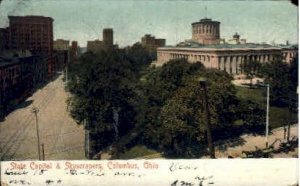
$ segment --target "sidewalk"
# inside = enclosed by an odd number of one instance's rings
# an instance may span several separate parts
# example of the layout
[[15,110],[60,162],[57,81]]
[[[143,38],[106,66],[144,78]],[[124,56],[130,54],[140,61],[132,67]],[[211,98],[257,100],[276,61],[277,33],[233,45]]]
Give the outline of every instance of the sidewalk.
[[[242,153],[242,151],[252,151],[256,150],[256,148],[260,149],[264,149],[266,146],[266,137],[264,136],[244,135],[232,140],[228,140],[221,144],[215,146],[216,152],[216,157],[219,158],[226,158],[230,156],[234,158],[239,158]],[[284,141],[284,129],[285,128],[282,127],[275,129],[270,132],[268,139],[269,146],[272,145],[274,146],[274,149],[278,149],[280,144],[280,143]],[[274,154],[274,157],[279,158],[294,157],[298,157],[298,148],[297,148],[292,152],[290,152],[287,154],[284,153]],[[298,139],[298,124],[294,125],[292,125],[291,127],[290,140],[294,137]],[[239,142],[240,145],[235,146],[236,141],[240,141]]]
[[[250,79],[234,79],[236,80],[232,80],[232,83],[237,86],[245,87],[249,87],[250,81]],[[252,82],[254,86],[259,80],[259,82],[263,82],[263,79],[261,78],[254,78],[253,77]]]

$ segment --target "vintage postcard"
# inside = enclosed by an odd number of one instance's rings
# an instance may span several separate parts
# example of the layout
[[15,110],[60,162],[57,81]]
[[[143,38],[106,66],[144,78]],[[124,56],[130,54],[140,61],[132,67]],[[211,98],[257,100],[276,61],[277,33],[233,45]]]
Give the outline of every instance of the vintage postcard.
[[6,185],[201,185],[274,185],[282,186],[298,185],[299,164],[298,157],[298,2],[285,0],[279,1],[239,1],[137,0],[0,0],[0,142],[1,184]]

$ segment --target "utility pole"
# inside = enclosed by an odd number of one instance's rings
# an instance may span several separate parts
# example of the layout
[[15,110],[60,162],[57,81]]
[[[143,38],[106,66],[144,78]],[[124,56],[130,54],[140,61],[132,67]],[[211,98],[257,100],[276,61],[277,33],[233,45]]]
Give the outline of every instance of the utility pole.
[[39,111],[37,107],[33,107],[31,111],[33,111],[31,112],[35,115],[36,123],[36,128],[37,140],[38,154],[39,160],[41,160],[40,147],[39,131],[38,119],[37,114]]
[[207,84],[206,79],[202,78],[200,80],[200,85],[201,87],[204,91],[204,98],[206,114],[206,121],[207,137],[208,145],[210,153],[210,157],[213,159],[215,159],[215,154],[214,145],[212,141],[212,139],[210,127],[211,123],[210,118],[210,112],[208,103],[207,88]]
[[268,141],[269,127],[269,90],[270,86],[269,84],[265,85],[267,86],[267,103],[266,118],[266,132],[265,136],[266,134],[266,140],[265,138],[266,144],[266,148],[268,148]]
[[44,143],[42,143],[42,160],[45,161],[45,156],[44,147]]
[[292,100],[290,96],[288,98],[289,111],[288,112],[288,122],[287,137],[287,143],[290,143],[290,129],[291,121],[292,117],[291,119],[292,105]]

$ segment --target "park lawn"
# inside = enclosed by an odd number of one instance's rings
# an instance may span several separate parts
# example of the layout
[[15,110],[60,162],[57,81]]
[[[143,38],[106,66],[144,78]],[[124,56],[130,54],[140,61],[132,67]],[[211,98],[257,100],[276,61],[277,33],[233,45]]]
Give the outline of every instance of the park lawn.
[[122,159],[139,159],[145,157],[145,159],[154,158],[159,158],[162,156],[157,151],[150,149],[145,146],[141,145],[137,145],[127,150],[123,153],[119,155],[119,158]]
[[[274,106],[270,107],[269,120],[269,124],[271,129],[284,126],[288,124],[289,119],[290,117],[290,121],[294,124],[298,121],[298,114],[293,112],[294,113],[289,113],[289,111],[288,107],[272,107]],[[237,94],[238,97],[252,100],[258,103],[264,107],[266,110],[266,89],[261,88],[259,89],[251,89],[246,87],[242,87],[236,86]]]
[[266,89],[260,88],[262,89],[252,89],[245,87],[235,86],[236,90],[237,90],[237,94],[236,95],[241,98],[244,98],[252,100],[258,103],[263,106],[266,106]]

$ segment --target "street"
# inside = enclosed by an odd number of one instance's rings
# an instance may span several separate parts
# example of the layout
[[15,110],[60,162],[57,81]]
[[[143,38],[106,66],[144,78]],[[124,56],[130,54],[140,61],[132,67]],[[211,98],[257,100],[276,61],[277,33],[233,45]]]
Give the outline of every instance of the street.
[[44,147],[45,160],[74,159],[84,159],[84,133],[83,126],[77,125],[69,115],[67,111],[67,106],[66,101],[68,94],[64,89],[64,83],[62,80],[63,76],[61,75],[56,79],[49,83],[43,88],[38,90],[22,104],[26,105],[15,110],[7,116],[3,122],[0,122],[0,160],[38,160],[38,152],[35,116],[32,112],[33,106],[37,107],[39,111],[37,114],[38,119],[41,154],[42,157],[42,143]]

